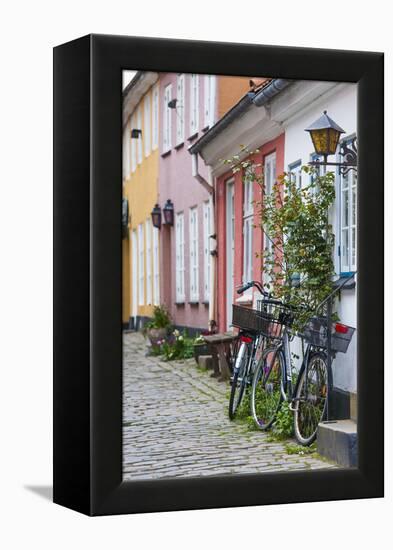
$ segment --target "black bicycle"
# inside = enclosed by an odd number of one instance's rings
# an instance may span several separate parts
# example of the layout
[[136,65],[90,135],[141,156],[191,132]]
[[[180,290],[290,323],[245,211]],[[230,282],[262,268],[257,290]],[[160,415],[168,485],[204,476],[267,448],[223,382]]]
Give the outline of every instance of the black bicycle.
[[[331,362],[337,352],[346,352],[355,329],[341,323],[328,323],[329,316],[317,315],[310,317],[300,336],[306,344],[303,360],[295,381],[293,381],[290,349],[291,327],[294,317],[293,309],[279,301],[271,300],[261,300],[259,304],[260,317],[265,321],[262,325],[262,333],[272,344],[264,349],[254,373],[251,392],[251,412],[257,427],[262,430],[268,430],[273,424],[283,401],[287,401],[294,414],[294,431],[297,441],[303,445],[310,445],[315,439],[319,423],[326,418],[329,393],[333,386]],[[320,305],[317,312],[325,305],[331,303],[333,297],[349,279],[347,279],[330,294]]]
[[[251,385],[256,362],[259,360],[261,350],[264,344],[264,338],[260,330],[260,317],[253,309],[233,304],[232,313],[232,325],[239,328],[239,332],[234,349],[232,357],[232,375],[230,381],[231,387],[229,403],[229,419],[234,419],[241,403],[247,386]],[[250,288],[255,287],[265,297],[269,297],[269,294],[265,291],[260,283],[256,281],[251,281],[242,286],[237,289],[237,293],[241,294]]]

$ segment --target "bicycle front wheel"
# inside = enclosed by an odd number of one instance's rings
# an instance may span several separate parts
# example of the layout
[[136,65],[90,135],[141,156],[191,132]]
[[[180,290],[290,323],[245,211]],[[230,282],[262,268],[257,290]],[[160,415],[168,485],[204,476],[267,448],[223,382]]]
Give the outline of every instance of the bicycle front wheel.
[[300,374],[295,394],[294,419],[294,430],[297,441],[302,445],[306,446],[311,444],[315,440],[317,432],[318,425],[324,418],[326,413],[329,383],[327,363],[326,356],[319,352],[312,355],[307,365]]
[[241,403],[245,389],[248,363],[250,359],[250,348],[248,343],[241,342],[236,356],[234,359],[234,364],[233,375],[231,381],[231,390],[229,404],[229,418],[232,420],[235,416],[238,409]]
[[268,430],[274,422],[283,398],[281,389],[282,387],[282,377],[284,362],[284,358],[281,350],[272,347],[265,350],[259,362],[254,374],[251,395],[251,412],[255,423],[258,428],[262,430]]

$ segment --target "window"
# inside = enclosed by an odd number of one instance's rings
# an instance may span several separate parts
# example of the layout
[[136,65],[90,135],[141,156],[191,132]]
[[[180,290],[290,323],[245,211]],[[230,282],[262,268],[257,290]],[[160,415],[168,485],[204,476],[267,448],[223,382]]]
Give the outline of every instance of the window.
[[[139,133],[137,140],[137,157],[138,163],[139,165],[142,161],[142,142],[143,136]],[[137,129],[142,129],[142,117],[141,108],[140,105],[137,111]]]
[[[277,154],[273,153],[265,157],[264,168],[264,172],[265,190],[266,194],[270,194],[273,190],[273,187],[276,180],[276,155]],[[264,233],[264,248],[267,253],[271,255],[273,252],[273,244],[271,240]],[[269,282],[269,276],[264,272],[264,282],[267,283]]]
[[139,305],[144,305],[144,237],[143,224],[139,224],[138,229],[138,279],[139,301]]
[[151,151],[151,102],[150,93],[145,95],[144,104],[144,129],[143,134],[145,149],[145,156],[148,157]]
[[185,74],[179,74],[177,78],[177,97],[176,110],[176,145],[181,145],[184,141],[184,126],[185,104]]
[[130,131],[130,126],[129,122],[128,122],[123,133],[123,179],[128,179],[131,171],[131,156]]
[[253,181],[250,179],[246,179],[244,185],[243,216],[243,283],[253,280],[253,249],[252,251],[253,243]]
[[159,232],[158,228],[153,227],[153,301],[154,305],[159,305],[160,300],[159,277]]
[[199,74],[191,74],[190,81],[190,136],[195,135],[198,131],[199,104]]
[[152,94],[153,96],[153,102],[152,125],[152,148],[153,150],[157,149],[158,145],[158,136],[159,114],[159,92],[158,85],[154,85]]
[[199,299],[199,272],[198,261],[199,257],[198,244],[198,211],[196,207],[190,209],[189,229],[190,249],[190,302],[197,302]]
[[[340,260],[340,272],[344,273],[356,271],[357,256],[356,245],[357,206],[357,174],[356,170],[350,170],[347,174],[340,177],[340,242],[338,251]],[[350,143],[349,139],[346,143]]]
[[151,220],[147,219],[145,223],[146,243],[146,304],[151,306],[152,300],[152,250],[151,227]]
[[302,168],[301,160],[299,160],[289,165],[288,168],[289,175],[291,182],[295,183],[297,188],[301,190],[302,184],[302,175],[301,166]]
[[171,114],[171,110],[168,104],[171,100],[172,96],[172,85],[170,84],[165,87],[164,92],[163,127],[163,153],[167,152],[172,148],[171,139],[171,133],[172,129],[171,124],[172,120]]
[[136,129],[136,120],[135,113],[131,118],[131,128],[130,132],[131,150],[131,171],[134,172],[136,168],[136,139],[131,137],[131,131],[132,129]]
[[203,219],[204,225],[203,229],[204,239],[204,298],[205,302],[208,302],[210,298],[210,284],[211,262],[210,246],[211,224],[211,201],[206,201],[203,205]]
[[184,274],[185,270],[184,263],[184,214],[179,212],[176,216],[175,236],[176,244],[176,302],[181,303],[185,301],[185,295]]
[[213,75],[205,75],[204,80],[204,128],[210,127],[214,124],[215,112],[215,93],[216,77]]

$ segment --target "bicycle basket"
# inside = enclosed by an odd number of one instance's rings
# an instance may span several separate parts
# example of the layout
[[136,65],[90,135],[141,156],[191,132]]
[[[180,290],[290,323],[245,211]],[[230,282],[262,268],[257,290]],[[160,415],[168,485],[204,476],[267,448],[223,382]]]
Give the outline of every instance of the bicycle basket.
[[260,333],[263,323],[256,310],[246,307],[233,304],[232,309],[232,325],[248,331]]
[[[326,317],[311,317],[305,326],[302,336],[307,343],[320,348],[327,349],[327,321]],[[331,328],[331,351],[346,353],[350,342],[356,329],[352,327],[338,323],[333,322]]]
[[271,338],[280,338],[285,326],[291,326],[293,322],[293,315],[289,307],[274,300],[257,300],[257,314],[260,318],[262,322],[261,325],[261,331],[264,336]]

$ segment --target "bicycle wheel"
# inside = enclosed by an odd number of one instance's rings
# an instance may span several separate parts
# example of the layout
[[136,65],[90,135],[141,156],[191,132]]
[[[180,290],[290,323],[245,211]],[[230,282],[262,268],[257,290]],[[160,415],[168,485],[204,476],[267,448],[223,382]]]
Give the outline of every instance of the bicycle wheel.
[[294,407],[294,430],[297,441],[304,446],[309,445],[315,440],[317,431],[318,424],[324,419],[326,412],[329,382],[327,360],[324,354],[317,352],[310,357],[307,368],[303,368],[299,375],[295,396],[296,399]]
[[255,423],[258,428],[262,430],[267,430],[272,426],[283,399],[281,388],[282,384],[282,377],[284,362],[284,358],[281,350],[273,347],[265,350],[261,358],[255,371],[252,384],[251,399],[251,412]]
[[248,363],[250,359],[250,345],[244,342],[241,342],[236,356],[234,359],[234,365],[229,404],[229,417],[231,420],[234,418],[242,400],[246,384],[246,379]]

